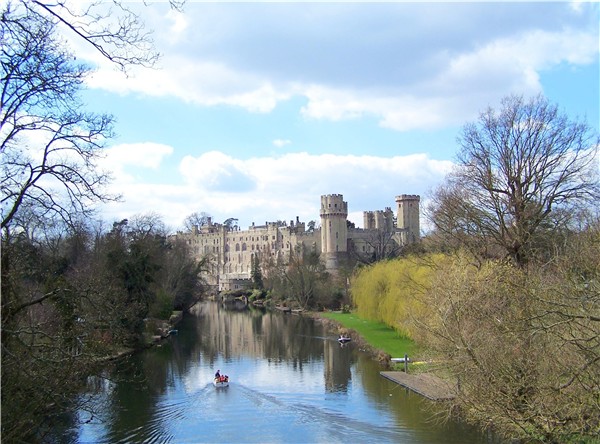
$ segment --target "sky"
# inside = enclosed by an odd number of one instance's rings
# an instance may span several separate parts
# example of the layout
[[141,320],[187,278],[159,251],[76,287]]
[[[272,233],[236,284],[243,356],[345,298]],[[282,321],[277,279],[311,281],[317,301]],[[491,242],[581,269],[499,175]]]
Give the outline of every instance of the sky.
[[573,119],[583,119],[597,131],[599,127],[599,4],[595,2],[419,2],[351,3],[221,2],[188,2],[179,13],[162,2],[131,6],[141,15],[162,57],[155,69],[135,68],[126,77],[88,48],[76,48],[78,56],[96,66],[83,97],[89,110],[114,114],[117,136],[108,143],[102,166],[113,174],[112,191],[122,195],[121,202],[99,206],[100,216],[108,222],[151,213],[159,214],[172,232],[183,227],[184,218],[194,212],[210,214],[216,223],[236,217],[241,228],[279,220],[319,221],[320,195],[342,194],[349,207],[349,220],[362,227],[362,212],[395,207],[395,195],[419,194],[425,206],[429,194],[450,170],[459,147],[457,140],[462,127],[489,107],[498,108],[502,98],[515,93],[527,98],[542,94]]

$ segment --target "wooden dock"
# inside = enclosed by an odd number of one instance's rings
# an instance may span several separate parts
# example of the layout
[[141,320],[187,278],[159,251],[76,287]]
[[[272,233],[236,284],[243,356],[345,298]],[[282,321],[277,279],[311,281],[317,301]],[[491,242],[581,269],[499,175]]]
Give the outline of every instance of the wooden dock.
[[414,374],[410,374],[399,371],[383,371],[379,373],[384,377],[414,392],[434,401],[442,401],[449,400],[454,398],[455,387],[446,381],[438,377],[428,373]]

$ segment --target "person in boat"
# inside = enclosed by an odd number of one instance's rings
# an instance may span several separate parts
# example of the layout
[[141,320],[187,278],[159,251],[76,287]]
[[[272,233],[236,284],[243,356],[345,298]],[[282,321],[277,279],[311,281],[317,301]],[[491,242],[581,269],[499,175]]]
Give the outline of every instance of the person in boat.
[[219,381],[221,376],[220,374],[220,370],[217,370],[216,374],[215,372],[215,379],[219,379]]

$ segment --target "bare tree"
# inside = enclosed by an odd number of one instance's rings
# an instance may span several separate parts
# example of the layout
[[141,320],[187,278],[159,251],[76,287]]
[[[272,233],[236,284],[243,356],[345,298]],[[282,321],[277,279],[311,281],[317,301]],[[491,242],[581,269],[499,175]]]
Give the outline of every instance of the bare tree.
[[208,213],[204,212],[193,212],[184,219],[184,227],[187,231],[191,232],[194,227],[200,227],[207,224],[211,217]]
[[167,229],[164,222],[159,214],[155,212],[149,212],[149,213],[134,215],[129,221],[129,226],[136,239],[143,239],[149,236],[160,236],[166,238],[167,233]]
[[88,71],[85,66],[75,63],[56,38],[53,23],[28,11],[20,14],[11,10],[9,4],[2,14],[2,38],[5,43],[1,57],[2,67],[0,106],[0,142],[2,186],[2,229],[8,228],[21,207],[27,206],[40,217],[58,217],[69,222],[72,213],[87,214],[93,202],[111,199],[103,190],[110,176],[96,167],[104,141],[112,135],[112,117],[83,112],[77,94]]
[[[123,70],[132,65],[153,66],[159,54],[153,49],[152,41],[138,15],[123,2],[91,1],[83,6],[62,0],[55,1],[33,0],[15,0],[4,3],[0,12],[1,65],[0,106],[0,153],[2,157],[2,229],[7,228],[22,205],[28,205],[47,217],[59,217],[68,221],[71,213],[87,214],[92,203],[113,198],[102,190],[111,177],[97,167],[104,144],[112,135],[113,117],[84,111],[78,94],[85,78],[90,72],[90,67],[78,62],[57,36],[57,28],[61,28],[87,43],[117,67]],[[178,9],[183,2],[171,0],[170,4]]]
[[492,426],[501,434],[511,438],[521,438],[535,442],[558,442],[581,441],[598,436],[600,425],[598,394],[600,390],[600,246],[597,225],[570,237],[568,252],[546,266],[528,270],[504,261],[487,261],[474,267],[470,255],[461,254],[447,258],[437,270],[429,287],[420,299],[421,306],[414,319],[422,329],[420,337],[435,354],[444,376],[452,375],[458,387],[454,404],[468,419],[484,427]]
[[[65,242],[59,228],[77,230],[78,224],[92,213],[94,203],[115,199],[104,189],[111,177],[98,167],[106,141],[113,136],[113,120],[111,116],[91,113],[84,110],[79,94],[90,67],[78,62],[58,36],[58,26],[87,43],[122,70],[132,65],[152,66],[157,57],[150,40],[137,16],[125,7],[125,2],[90,2],[80,11],[78,2],[31,0],[11,0],[0,5],[0,178],[2,245],[2,301],[2,438],[8,442],[28,442],[44,440],[43,434],[58,416],[76,408],[75,392],[107,347],[96,348],[102,341],[95,326],[117,326],[106,331],[118,332],[119,317],[129,309],[122,289],[116,288],[113,279],[102,280],[101,271],[93,267],[90,258],[82,258],[84,234],[67,238],[73,250],[69,253],[59,249]],[[47,239],[53,248],[44,248],[35,238]],[[88,316],[79,316],[85,308]]]
[[428,215],[437,230],[448,238],[467,246],[480,256],[495,256],[501,254],[511,258],[518,266],[524,266],[536,253],[536,245],[539,238],[566,224],[575,207],[584,206],[600,197],[598,174],[598,152],[600,139],[587,124],[571,120],[540,95],[526,102],[521,96],[504,98],[500,111],[489,109],[482,113],[478,121],[465,126],[459,139],[461,147],[455,169],[433,196]]
[[[152,67],[157,61],[160,55],[155,49],[151,36],[151,32],[146,29],[138,14],[123,1],[106,2],[101,0],[74,3],[64,0],[15,0],[14,3],[26,8],[32,13],[42,16],[63,28],[77,38],[87,43],[95,50],[122,70],[134,65]],[[170,0],[169,3],[173,9],[181,9],[185,0]]]
[[367,253],[360,252],[356,247],[352,241],[351,255],[359,262],[365,264],[371,264],[382,260],[394,258],[399,256],[403,248],[395,232],[384,229],[374,229],[369,231],[362,239],[368,248]]
[[282,274],[286,287],[287,291],[293,300],[303,309],[314,307],[317,303],[320,297],[320,292],[324,283],[328,279],[328,275],[319,257],[318,253],[311,249],[307,249],[303,244],[290,251],[289,263],[282,270]]

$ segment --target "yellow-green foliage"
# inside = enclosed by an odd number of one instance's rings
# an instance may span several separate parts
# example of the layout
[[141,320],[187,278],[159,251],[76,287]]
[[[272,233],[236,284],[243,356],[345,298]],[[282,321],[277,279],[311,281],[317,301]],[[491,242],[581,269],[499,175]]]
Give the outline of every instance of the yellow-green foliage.
[[358,315],[367,319],[382,322],[394,328],[400,333],[413,338],[413,331],[411,317],[420,314],[426,307],[419,303],[421,296],[430,287],[435,269],[447,258],[441,254],[432,254],[425,256],[404,258],[377,263],[361,270],[353,277],[351,285],[351,295]]

